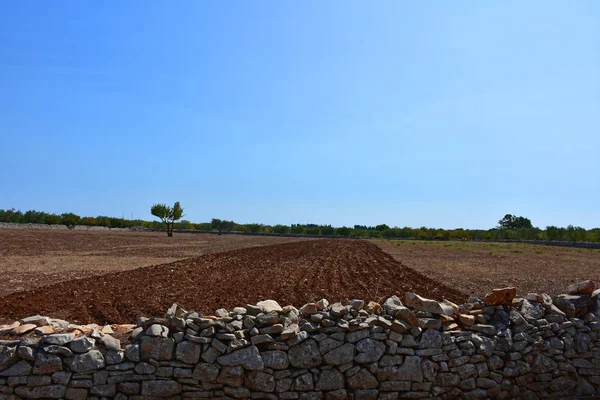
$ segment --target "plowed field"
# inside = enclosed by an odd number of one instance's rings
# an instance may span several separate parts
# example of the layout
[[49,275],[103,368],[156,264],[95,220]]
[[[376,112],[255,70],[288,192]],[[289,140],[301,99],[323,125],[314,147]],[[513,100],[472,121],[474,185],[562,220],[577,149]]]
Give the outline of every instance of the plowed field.
[[171,304],[176,302],[185,308],[210,313],[221,307],[229,308],[266,299],[275,299],[283,305],[292,304],[297,306],[324,298],[330,301],[346,301],[353,298],[380,301],[393,294],[403,297],[406,291],[413,291],[441,301],[443,297],[456,302],[466,301],[466,296],[459,291],[435,281],[407,267],[372,243],[360,240],[307,240],[299,242],[271,245],[211,254],[165,264],[57,283],[33,290],[15,293],[0,299],[0,318],[12,319],[34,314],[47,315],[76,322],[118,323],[132,322],[139,316],[161,316]]
[[37,229],[0,229],[0,296],[59,282],[170,262],[187,258],[236,249],[279,243],[286,243],[305,239],[294,238],[236,235],[217,235],[213,234],[175,233],[174,237],[168,238],[165,233],[153,232],[63,230]]

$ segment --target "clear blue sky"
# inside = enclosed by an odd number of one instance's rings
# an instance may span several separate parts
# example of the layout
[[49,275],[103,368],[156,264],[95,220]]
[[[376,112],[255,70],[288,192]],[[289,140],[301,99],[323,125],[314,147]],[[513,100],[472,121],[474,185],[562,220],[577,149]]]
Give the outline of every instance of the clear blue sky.
[[600,3],[596,1],[449,1],[432,3],[391,1],[343,1],[177,2],[73,2],[1,2],[0,13],[0,208],[35,209],[58,213],[70,211],[83,215],[108,215],[150,219],[151,203],[181,201],[189,220],[202,222],[215,217],[247,222],[279,223],[378,224],[456,228],[491,228],[506,212],[529,217],[536,226],[576,224],[587,228],[600,226]]

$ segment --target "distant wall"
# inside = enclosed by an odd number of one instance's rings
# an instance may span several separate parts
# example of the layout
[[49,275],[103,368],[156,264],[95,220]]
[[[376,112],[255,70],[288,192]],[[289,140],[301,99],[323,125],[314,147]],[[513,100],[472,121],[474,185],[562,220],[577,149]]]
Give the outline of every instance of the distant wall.
[[55,224],[34,224],[28,223],[24,224],[18,223],[6,223],[0,222],[0,229],[39,229],[66,230],[71,229],[78,230],[103,230],[126,231],[134,230],[135,229],[125,228],[113,228],[98,226],[77,225],[71,228],[65,225]]
[[127,326],[113,326],[116,334],[100,333],[101,327],[71,325],[67,322],[36,316],[0,329],[0,351],[0,399],[37,398],[96,399],[211,398],[295,399],[396,399],[433,397],[443,399],[520,398],[524,399],[553,398],[600,394],[600,349],[597,293],[550,297],[531,295],[529,300],[506,300],[507,294],[501,291],[485,301],[474,299],[459,307],[450,303],[439,303],[408,294],[404,305],[394,296],[382,305],[355,300],[345,305],[338,303],[329,306],[326,301],[308,304],[298,309],[268,301],[231,310],[217,310],[215,318],[171,308],[164,318],[140,318],[129,334],[118,336]]

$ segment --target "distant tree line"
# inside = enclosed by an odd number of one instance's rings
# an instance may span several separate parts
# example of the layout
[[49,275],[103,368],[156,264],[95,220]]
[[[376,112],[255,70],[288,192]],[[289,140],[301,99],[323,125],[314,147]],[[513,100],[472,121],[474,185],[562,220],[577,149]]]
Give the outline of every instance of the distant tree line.
[[[185,219],[172,224],[171,229],[196,230],[222,232],[232,231],[239,232],[289,234],[334,235],[347,237],[416,239],[433,240],[544,240],[574,242],[600,242],[600,228],[587,230],[581,227],[571,225],[564,227],[548,226],[544,229],[532,226],[529,219],[508,214],[498,222],[498,226],[489,230],[449,229],[398,227],[391,227],[385,224],[373,226],[357,225],[350,227],[334,227],[330,225],[309,224],[269,225],[255,223],[247,224],[239,224],[232,221],[213,218],[211,222],[193,223]],[[0,210],[0,222],[21,223],[50,224],[98,226],[113,228],[125,228],[140,227],[152,229],[164,229],[166,223],[159,221],[133,220],[103,216],[91,217],[81,217],[72,213],[55,214],[32,210],[23,213],[14,209]]]

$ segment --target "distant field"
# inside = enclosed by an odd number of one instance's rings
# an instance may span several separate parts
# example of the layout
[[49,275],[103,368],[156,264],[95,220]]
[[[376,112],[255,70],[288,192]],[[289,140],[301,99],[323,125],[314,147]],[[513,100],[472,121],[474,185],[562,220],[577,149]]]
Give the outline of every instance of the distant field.
[[56,230],[37,229],[0,229],[0,273],[2,277],[0,288],[0,297],[15,292],[64,281],[170,262],[193,257],[236,249],[305,240],[300,238],[268,237],[259,236],[176,233],[173,238],[167,238],[165,233],[151,232]]
[[589,279],[600,281],[600,250],[512,243],[503,243],[415,241],[394,240],[390,241],[375,240],[374,243],[407,266],[465,293],[481,296],[494,287],[515,286],[520,294],[531,292],[545,292],[555,294],[562,293],[568,284],[574,281]]

